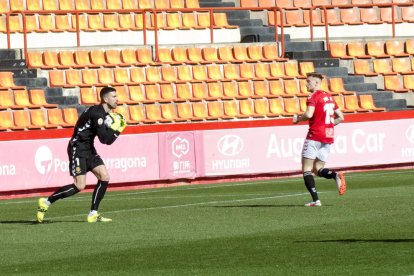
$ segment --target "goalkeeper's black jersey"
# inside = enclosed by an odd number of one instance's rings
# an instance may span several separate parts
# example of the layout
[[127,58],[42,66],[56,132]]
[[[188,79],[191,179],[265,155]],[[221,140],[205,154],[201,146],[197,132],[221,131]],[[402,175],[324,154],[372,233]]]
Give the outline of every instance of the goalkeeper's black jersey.
[[88,108],[82,113],[77,122],[71,139],[69,145],[77,156],[86,157],[97,154],[94,145],[94,140],[97,135],[101,143],[109,145],[113,143],[117,139],[119,132],[114,130],[110,128],[105,125],[105,119],[108,114],[104,109],[102,105],[96,105]]

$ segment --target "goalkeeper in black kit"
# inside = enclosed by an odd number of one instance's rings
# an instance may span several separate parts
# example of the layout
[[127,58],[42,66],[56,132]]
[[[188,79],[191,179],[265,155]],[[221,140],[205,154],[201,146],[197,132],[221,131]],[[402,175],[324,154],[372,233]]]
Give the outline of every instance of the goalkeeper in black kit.
[[72,137],[69,142],[67,150],[69,159],[69,163],[70,175],[73,176],[74,183],[62,187],[47,198],[39,198],[38,202],[37,219],[39,223],[43,222],[45,214],[51,204],[60,199],[66,198],[76,194],[86,187],[86,174],[89,170],[97,177],[98,181],[93,192],[90,212],[87,218],[87,222],[108,222],[113,220],[102,217],[98,212],[99,205],[105,194],[109,181],[109,175],[106,166],[94,147],[94,140],[96,136],[102,144],[111,145],[125,128],[126,124],[124,117],[120,114],[113,112],[117,105],[118,100],[116,90],[111,87],[104,87],[100,92],[101,104],[87,108],[81,115],[76,123]]

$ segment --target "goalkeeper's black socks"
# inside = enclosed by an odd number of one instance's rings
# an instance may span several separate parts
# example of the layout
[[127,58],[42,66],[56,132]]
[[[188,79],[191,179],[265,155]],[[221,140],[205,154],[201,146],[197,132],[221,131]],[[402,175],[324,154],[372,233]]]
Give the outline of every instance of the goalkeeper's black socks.
[[71,184],[64,186],[59,189],[54,193],[50,196],[49,195],[48,200],[50,203],[54,203],[57,200],[72,196],[80,191],[76,186],[75,184]]
[[311,195],[314,202],[318,200],[318,195],[316,191],[315,183],[314,178],[312,173],[313,172],[307,171],[303,173],[303,177],[305,182],[305,185],[307,189]]
[[98,211],[99,205],[102,199],[103,199],[106,192],[109,181],[102,181],[100,179],[95,187],[92,197],[91,211],[92,210]]
[[335,179],[337,175],[335,171],[325,168],[323,168],[318,171],[318,176],[323,177],[327,179]]

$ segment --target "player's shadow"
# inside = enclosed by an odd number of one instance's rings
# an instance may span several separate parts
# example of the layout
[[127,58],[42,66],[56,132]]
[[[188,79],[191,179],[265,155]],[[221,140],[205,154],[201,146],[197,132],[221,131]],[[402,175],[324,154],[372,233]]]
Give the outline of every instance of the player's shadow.
[[303,205],[285,204],[244,204],[242,205],[226,205],[208,206],[203,206],[201,207],[220,208],[284,208],[289,207],[287,208],[294,207],[303,207]]
[[3,224],[12,224],[31,225],[38,225],[45,224],[64,223],[84,223],[84,221],[67,221],[69,220],[61,221],[55,221],[57,220],[49,221],[45,221],[42,223],[38,223],[37,221],[31,220],[2,220],[4,221],[0,221],[0,225]]
[[413,243],[414,239],[339,239],[335,240],[329,240],[309,241],[296,241],[296,243],[342,243],[346,244],[357,243]]

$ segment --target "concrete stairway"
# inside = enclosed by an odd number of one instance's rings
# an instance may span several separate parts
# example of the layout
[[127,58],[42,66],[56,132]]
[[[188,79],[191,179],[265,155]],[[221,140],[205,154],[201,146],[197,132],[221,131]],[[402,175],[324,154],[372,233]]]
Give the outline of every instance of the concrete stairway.
[[339,59],[331,58],[329,52],[324,50],[324,42],[320,41],[321,42],[287,42],[285,45],[285,56],[291,59],[295,59],[299,61],[310,61],[314,63],[315,69],[316,71],[325,75],[329,78],[334,77],[339,77],[343,79],[344,85],[345,88],[350,91],[355,91],[358,95],[367,94],[371,94],[377,107],[383,107],[389,110],[401,110],[407,108],[407,102],[403,99],[393,99],[393,92],[378,90],[376,83],[366,83],[363,76],[356,76],[348,74],[348,69],[344,67],[339,67]]
[[[235,25],[240,27],[241,38],[241,42],[275,42],[274,31],[274,27],[264,26],[262,19],[250,19],[250,12],[246,10],[241,11],[224,11],[227,15],[228,21],[230,25]],[[221,0],[199,0],[200,7],[235,7],[235,2],[224,2]],[[289,35],[285,35],[285,40],[290,40]],[[280,34],[279,37],[280,40]]]
[[48,87],[47,79],[43,77],[38,77],[36,69],[29,69],[26,67],[26,63],[21,50],[8,50],[0,49],[0,71],[6,71],[14,73],[14,83],[18,86],[25,86],[27,90],[36,89],[41,89],[45,90],[46,100],[49,103],[58,104],[60,108],[69,107],[79,107],[79,101],[78,97],[74,96],[63,96],[63,88],[52,88]]

